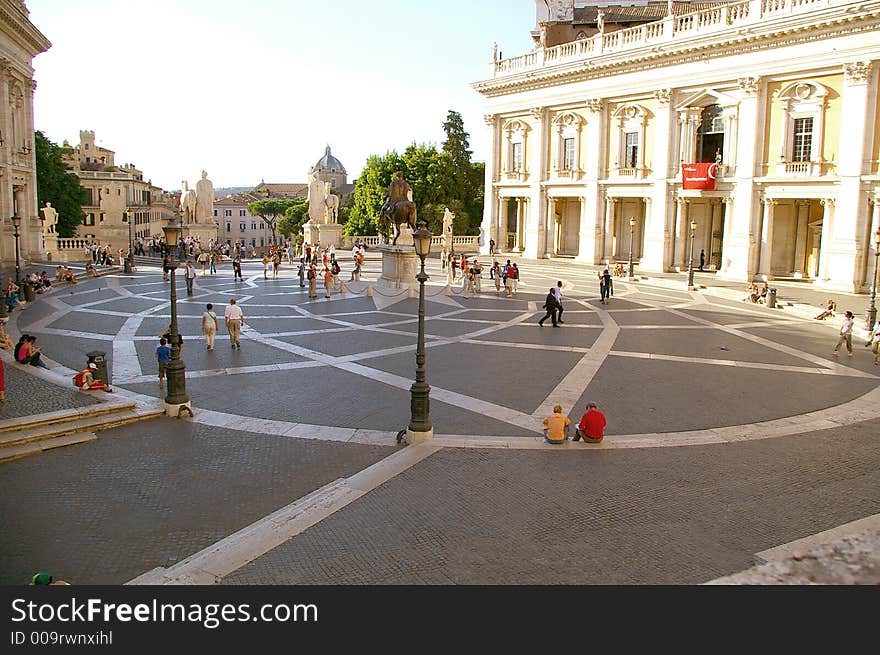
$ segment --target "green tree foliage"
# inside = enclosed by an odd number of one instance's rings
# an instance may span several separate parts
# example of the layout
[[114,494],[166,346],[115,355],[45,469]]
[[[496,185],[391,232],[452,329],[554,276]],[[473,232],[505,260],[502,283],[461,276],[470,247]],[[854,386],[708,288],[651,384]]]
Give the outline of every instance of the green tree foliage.
[[260,216],[267,224],[271,230],[273,243],[277,242],[276,235],[276,225],[279,218],[283,216],[287,210],[298,200],[286,199],[270,199],[272,198],[250,202],[247,207],[248,212],[254,216]]
[[418,208],[419,219],[427,221],[429,229],[438,234],[442,227],[442,217],[447,206],[456,216],[453,229],[456,234],[478,234],[482,218],[484,165],[470,163],[469,133],[465,132],[460,114],[450,110],[443,125],[447,138],[439,152],[434,145],[412,143],[401,155],[392,150],[383,156],[374,155],[368,158],[364,169],[357,181],[344,232],[350,235],[371,235],[377,233],[377,219],[389,185],[395,172],[401,171],[413,190],[413,199]]
[[288,238],[298,234],[301,230],[303,225],[308,219],[308,200],[305,198],[298,198],[293,200],[291,205],[285,210],[284,215],[277,221],[277,229],[279,233]]
[[49,201],[58,213],[57,234],[62,237],[74,237],[78,226],[82,224],[85,217],[82,207],[88,200],[86,190],[80,185],[79,178],[68,170],[62,159],[63,148],[52,142],[40,131],[35,131],[35,151],[38,207],[42,208]]

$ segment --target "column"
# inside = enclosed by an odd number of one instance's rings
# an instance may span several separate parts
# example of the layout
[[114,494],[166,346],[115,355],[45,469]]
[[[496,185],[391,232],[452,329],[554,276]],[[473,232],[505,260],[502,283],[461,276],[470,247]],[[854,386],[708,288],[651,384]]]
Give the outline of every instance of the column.
[[532,132],[529,134],[527,146],[528,150],[530,191],[528,197],[529,207],[524,254],[527,258],[540,259],[545,258],[549,244],[548,240],[549,224],[547,213],[546,192],[541,183],[545,178],[547,144],[546,111],[545,107],[537,107],[530,111],[533,122]]
[[498,119],[495,114],[484,115],[484,122],[491,132],[491,137],[492,148],[485,164],[484,193],[484,205],[482,225],[483,243],[480,244],[480,253],[486,255],[489,251],[489,240],[494,240],[497,248],[501,248],[502,238],[506,238],[506,234],[502,237],[500,230],[499,202],[494,189],[494,184],[497,180],[499,153],[499,138]]
[[689,199],[680,197],[677,200],[678,206],[677,219],[677,223],[675,231],[674,256],[673,268],[679,272],[687,270],[688,260],[689,238]]
[[763,203],[763,212],[761,234],[761,238],[759,244],[759,257],[758,274],[763,276],[772,277],[772,252],[774,223],[773,225],[775,207],[778,202],[774,199],[766,197],[762,199]]
[[668,177],[674,177],[674,167],[677,157],[673,157],[673,113],[670,108],[673,95],[672,89],[661,89],[653,92],[659,103],[655,110],[655,121],[653,159],[653,175],[651,195],[645,199],[645,210],[642,234],[643,233],[639,270],[661,272],[666,270],[667,250],[672,243],[668,238],[669,220],[672,219],[669,199],[670,191],[667,181]]
[[[706,262],[707,266],[717,268],[715,253],[715,236],[716,230],[721,228],[722,204],[719,199],[711,203],[711,216],[708,236],[706,248]],[[721,239],[719,234],[719,252]]]
[[820,203],[824,207],[822,229],[819,254],[819,268],[816,283],[820,286],[825,286],[830,277],[829,270],[829,254],[831,245],[833,228],[836,216],[835,207],[835,200],[832,198],[821,199]]
[[[647,223],[652,215],[652,208],[653,202],[651,196],[642,198],[644,205],[642,220],[638,237],[637,242],[638,247],[633,250],[638,253],[639,267],[642,268],[642,262],[646,255],[646,233]],[[656,270],[662,270],[662,258],[660,264],[661,268]]]
[[519,197],[515,198],[516,206],[516,229],[513,252],[519,253],[523,250],[525,222],[524,215],[524,205],[523,198]]
[[605,120],[604,103],[597,99],[587,100],[588,118],[584,132],[587,154],[583,161],[584,175],[580,217],[578,262],[591,265],[599,263],[602,253],[600,230],[603,215],[602,196],[598,181],[603,176],[604,140],[604,128]]
[[[860,263],[869,246],[865,241],[868,219],[868,207],[864,200],[861,179],[865,166],[864,161],[871,158],[866,151],[866,144],[871,134],[875,109],[870,99],[869,88],[869,80],[873,77],[870,62],[852,62],[844,65],[845,79],[842,96],[838,166],[839,187],[834,210],[834,224],[823,256],[825,260],[822,267],[825,272],[819,286],[851,292],[858,291],[861,286]],[[823,226],[823,245],[826,240]]]
[[725,215],[725,230],[727,234],[723,248],[724,254],[719,278],[748,281],[756,270],[754,260],[757,244],[756,224],[760,221],[760,214],[757,210],[755,176],[760,173],[759,168],[758,154],[763,152],[764,116],[764,86],[759,77],[745,77],[739,79],[740,99],[738,110],[738,128],[736,136],[736,162],[728,162],[735,166],[734,188],[731,194],[732,203]]
[[601,236],[601,251],[600,264],[606,264],[611,257],[613,228],[616,214],[616,206],[618,202],[618,198],[606,196],[605,217],[602,227]]
[[865,270],[865,289],[869,294],[874,283],[876,274],[875,269],[877,265],[877,258],[876,241],[875,236],[880,228],[880,196],[874,195],[871,200],[872,208],[872,215],[871,228],[868,236],[870,247],[869,247]]
[[496,200],[499,213],[499,226],[498,235],[495,239],[496,243],[496,249],[500,252],[506,252],[508,247],[507,241],[508,225],[509,199],[505,197],[501,197]]
[[800,279],[804,277],[806,261],[806,256],[807,226],[809,218],[809,202],[802,200],[796,201],[796,237],[794,261],[793,269],[795,278]]

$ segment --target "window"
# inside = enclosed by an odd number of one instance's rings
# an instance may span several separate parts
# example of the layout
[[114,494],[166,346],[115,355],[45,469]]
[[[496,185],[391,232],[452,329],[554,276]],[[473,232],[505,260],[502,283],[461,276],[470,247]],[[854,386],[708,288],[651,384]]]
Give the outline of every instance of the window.
[[246,210],[242,209],[240,209],[239,212],[239,216],[242,217],[246,216]]
[[85,218],[84,221],[84,225],[90,226],[94,226],[95,224],[95,217],[93,213],[88,213]]
[[512,170],[517,172],[522,171],[523,157],[523,145],[520,141],[519,143],[512,143]]
[[702,114],[700,126],[698,133],[698,143],[697,148],[698,162],[715,162],[721,160],[723,153],[725,127],[722,107],[716,104],[705,107]]
[[565,138],[563,141],[563,170],[573,170],[575,167],[575,138]]
[[231,217],[232,215],[232,210],[230,209],[226,209],[224,214],[227,217]]
[[99,222],[103,223],[105,218],[105,215],[102,213],[101,213],[99,218]]
[[337,183],[337,179],[334,177],[330,180],[331,188],[336,188]]
[[240,223],[240,231],[243,232],[246,230],[246,224],[244,223]]
[[257,224],[255,223],[251,223],[251,230],[256,230],[257,228]]
[[228,221],[226,224],[226,231],[229,232],[231,231],[231,225]]
[[792,161],[799,162],[806,162],[811,161],[813,126],[813,117],[807,118],[798,118],[794,119],[793,134],[793,144]]
[[625,138],[624,168],[638,168],[639,135],[638,132],[626,132]]
[[213,216],[216,217],[218,216],[218,211],[219,210],[215,209],[213,211]]

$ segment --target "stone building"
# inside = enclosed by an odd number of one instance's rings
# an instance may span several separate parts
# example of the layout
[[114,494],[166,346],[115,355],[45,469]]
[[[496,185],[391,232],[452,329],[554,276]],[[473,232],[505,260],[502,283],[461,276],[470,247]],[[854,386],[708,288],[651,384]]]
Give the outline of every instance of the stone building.
[[630,247],[642,271],[685,271],[692,253],[702,251],[719,277],[746,281],[757,277],[805,279],[822,288],[868,292],[874,276],[875,234],[880,223],[880,114],[877,110],[880,4],[839,0],[750,0],[708,3],[539,1],[534,51],[504,59],[493,53],[488,78],[473,85],[486,99],[492,151],[487,160],[482,250],[488,252],[488,240],[530,258],[569,256],[588,265],[629,259]]
[[36,86],[33,76],[32,58],[52,47],[50,41],[29,21],[29,11],[22,0],[0,0],[0,116],[0,263],[5,268],[15,265],[15,242],[11,216],[18,215],[21,219],[19,248],[22,261],[42,258],[42,216],[38,213],[34,147],[33,96]]
[[64,141],[64,162],[79,177],[80,183],[86,192],[86,201],[82,208],[85,215],[83,225],[78,228],[78,235],[120,248],[125,248],[129,238],[129,219],[134,219],[130,229],[132,237],[161,236],[161,227],[173,219],[177,207],[176,198],[143,178],[144,174],[131,163],[116,165],[115,152],[96,144],[94,131],[84,129],[80,134],[80,143],[72,148],[68,142]]
[[[248,204],[266,197],[253,194],[236,194],[215,199],[214,206],[214,217],[219,226],[219,241],[230,245],[239,243],[256,248],[261,248],[270,244],[272,240],[272,232],[260,216],[252,216],[247,209]],[[277,240],[283,243],[283,237],[277,234]],[[276,186],[292,186],[290,185],[272,185]]]

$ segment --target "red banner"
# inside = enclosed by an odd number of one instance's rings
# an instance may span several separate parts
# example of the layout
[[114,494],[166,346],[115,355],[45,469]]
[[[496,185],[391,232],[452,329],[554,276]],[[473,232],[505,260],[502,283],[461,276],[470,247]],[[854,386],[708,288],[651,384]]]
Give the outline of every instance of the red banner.
[[715,190],[715,180],[718,167],[717,163],[694,163],[694,164],[682,164],[682,188],[686,190]]

